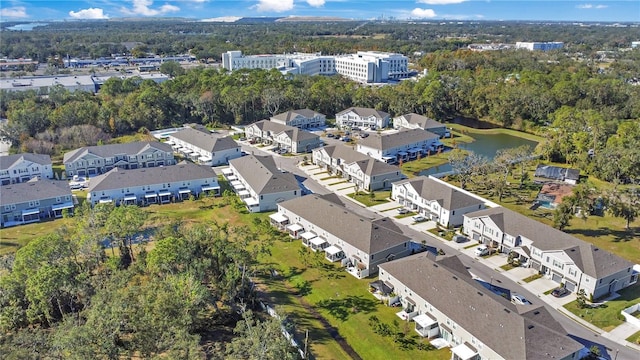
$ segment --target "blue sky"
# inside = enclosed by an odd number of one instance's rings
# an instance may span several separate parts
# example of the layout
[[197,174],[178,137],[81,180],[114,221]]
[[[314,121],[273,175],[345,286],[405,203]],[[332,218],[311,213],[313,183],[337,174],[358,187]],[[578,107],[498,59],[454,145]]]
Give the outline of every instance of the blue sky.
[[109,19],[127,17],[181,17],[197,19],[215,19],[248,16],[334,16],[356,19],[390,18],[403,19],[496,20],[540,20],[565,21],[640,22],[640,0],[567,0],[563,1],[545,0],[374,0],[367,1],[363,0],[74,0],[70,1],[50,0],[0,0],[0,21],[19,21],[79,19]]

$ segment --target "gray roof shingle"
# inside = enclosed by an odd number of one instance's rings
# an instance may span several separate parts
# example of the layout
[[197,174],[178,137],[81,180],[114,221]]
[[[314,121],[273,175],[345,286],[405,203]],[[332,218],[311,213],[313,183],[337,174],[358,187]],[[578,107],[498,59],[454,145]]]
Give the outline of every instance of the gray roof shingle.
[[387,134],[374,134],[364,139],[360,140],[359,144],[375,149],[382,150],[398,147],[415,143],[440,138],[437,134],[432,133],[422,129],[403,129],[395,133]]
[[274,122],[267,120],[262,120],[257,122],[250,125],[258,127],[262,132],[267,131],[272,132],[274,136],[279,134],[285,132],[290,139],[295,142],[310,139],[319,138],[319,136],[310,132],[302,130],[298,128]]
[[543,306],[525,306],[513,305],[507,300],[489,291],[470,276],[462,264],[457,257],[445,257],[434,260],[424,253],[382,264],[380,267],[421,297],[502,357],[506,359],[540,359],[563,358],[579,350],[584,346],[565,335],[566,331],[553,318]]
[[360,250],[369,254],[373,254],[407,242],[410,238],[402,234],[400,229],[394,224],[392,220],[387,218],[371,219],[363,217],[340,205],[321,196],[315,195],[309,195],[286,201],[278,205],[304,218]]
[[371,108],[354,107],[350,107],[336,114],[338,116],[352,111],[361,117],[367,117],[374,116],[379,119],[383,119],[390,116],[390,114],[383,111],[378,110]]
[[67,182],[63,181],[49,180],[34,180],[26,182],[7,185],[0,187],[0,205],[17,204],[37,200],[49,199],[68,195],[72,194]]
[[273,157],[269,156],[248,155],[243,157],[230,160],[229,162],[237,171],[252,189],[258,194],[265,194],[276,193],[295,190],[301,190],[298,182],[294,175],[290,173],[281,171],[276,165]]
[[202,131],[191,128],[186,128],[184,129],[170,135],[170,136],[193,145],[201,149],[211,152],[221,151],[240,147],[230,136],[218,137],[210,133],[206,133]]
[[108,158],[119,154],[136,155],[150,148],[154,148],[167,153],[172,153],[173,151],[171,145],[155,141],[146,141],[144,142],[135,142],[119,144],[100,145],[96,146],[82,147],[65,153],[63,162],[67,163],[75,161],[86,154],[90,153],[103,158]]
[[28,161],[36,163],[42,165],[51,165],[52,163],[50,156],[45,154],[23,153],[11,155],[0,156],[0,169],[5,170],[9,168],[16,163],[22,161]]
[[431,128],[440,128],[445,127],[445,125],[433,119],[414,113],[410,113],[401,116],[409,123],[414,124],[420,125],[420,127],[427,130]]
[[275,119],[285,121],[289,121],[299,115],[304,117],[307,118],[312,118],[316,116],[316,114],[323,116],[323,114],[321,114],[315,111],[308,109],[300,109],[296,110],[292,110],[272,116],[272,119]]
[[322,148],[327,152],[327,154],[335,159],[341,159],[343,164],[349,164],[356,163],[364,173],[369,176],[374,176],[392,173],[399,171],[398,167],[394,165],[388,164],[372,158],[366,155],[356,151],[351,147],[343,145],[329,145]]
[[124,170],[119,168],[115,168],[104,174],[97,176],[91,180],[88,192],[101,191],[131,187],[193,180],[211,178],[216,178],[216,174],[211,167],[198,165],[184,161],[176,165],[159,167]]
[[462,192],[456,189],[424,176],[421,176],[396,183],[396,185],[409,184],[419,193],[422,198],[429,200],[435,200],[444,208],[448,210],[453,210],[475,205],[483,204],[484,202],[476,198]]

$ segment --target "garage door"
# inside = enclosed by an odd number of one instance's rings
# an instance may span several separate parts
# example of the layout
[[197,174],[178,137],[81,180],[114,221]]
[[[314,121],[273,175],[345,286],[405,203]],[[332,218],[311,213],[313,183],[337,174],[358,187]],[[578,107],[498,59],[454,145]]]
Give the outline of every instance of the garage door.
[[575,292],[576,286],[576,284],[572,282],[568,281],[566,281],[565,286],[566,289],[572,292]]
[[479,241],[480,239],[480,234],[476,233],[472,233],[472,236],[474,240]]
[[556,282],[561,283],[563,278],[562,276],[555,273],[553,273],[552,276],[552,280]]

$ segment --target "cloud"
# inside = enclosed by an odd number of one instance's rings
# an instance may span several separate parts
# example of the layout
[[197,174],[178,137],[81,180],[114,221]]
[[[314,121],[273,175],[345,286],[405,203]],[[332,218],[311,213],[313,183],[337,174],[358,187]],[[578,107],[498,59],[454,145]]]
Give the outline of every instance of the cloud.
[[287,11],[293,9],[294,5],[293,0],[259,0],[258,3],[253,7],[261,12],[282,12]]
[[176,12],[181,11],[179,7],[172,5],[166,4],[156,9],[149,7],[153,5],[153,0],[132,0],[133,6],[131,9],[123,7],[119,10],[125,14],[132,15],[153,16],[166,14],[172,12]]
[[325,2],[325,0],[306,0],[306,1],[310,6],[315,7],[320,7],[324,6]]
[[28,14],[26,12],[26,8],[22,6],[14,6],[16,7],[4,8],[0,8],[0,17],[15,18],[27,18]]
[[585,4],[581,4],[576,6],[579,9],[603,9],[609,7],[606,5],[601,5]]
[[466,1],[468,0],[418,0],[415,2],[431,5],[443,5],[456,4],[461,3]]
[[434,10],[430,9],[429,9],[416,8],[412,10],[411,14],[413,17],[420,18],[433,18],[437,16]]
[[110,17],[104,13],[103,9],[99,8],[89,8],[87,9],[83,9],[76,12],[74,11],[69,11],[69,16],[75,19],[107,19]]

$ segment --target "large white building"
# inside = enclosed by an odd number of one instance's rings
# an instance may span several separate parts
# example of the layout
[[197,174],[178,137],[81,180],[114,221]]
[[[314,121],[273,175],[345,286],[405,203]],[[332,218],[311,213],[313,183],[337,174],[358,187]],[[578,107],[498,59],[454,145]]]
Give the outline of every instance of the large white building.
[[351,107],[336,114],[336,125],[341,128],[350,128],[354,127],[376,129],[386,128],[390,122],[390,114],[382,111],[371,108]]
[[541,51],[548,51],[558,49],[562,49],[565,43],[562,42],[516,42],[516,49],[526,49],[532,51],[536,50]]
[[439,140],[439,136],[421,129],[403,129],[395,133],[387,134],[375,134],[361,140],[356,146],[356,150],[373,158],[390,164],[413,160],[430,153],[434,153],[444,146]]
[[151,74],[146,74],[132,75],[132,74],[113,76],[75,75],[40,76],[15,78],[4,78],[0,79],[0,90],[11,91],[35,91],[43,95],[48,93],[50,88],[58,86],[63,88],[71,92],[78,91],[97,93],[104,82],[111,78],[116,77],[123,79],[135,77],[139,77],[143,80],[152,80],[158,83],[164,82],[169,79],[168,75],[162,74],[155,73]]
[[366,83],[380,83],[409,77],[408,58],[401,54],[372,51],[360,51],[354,54],[335,56],[324,56],[319,53],[311,54],[300,53],[282,54],[243,55],[241,51],[228,51],[222,54],[223,67],[231,72],[240,69],[277,69],[286,74],[321,75],[332,75],[337,73],[359,82]]

